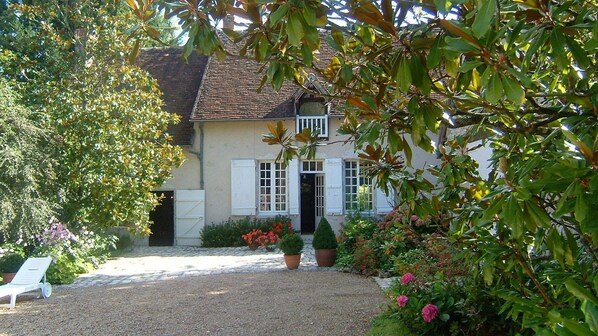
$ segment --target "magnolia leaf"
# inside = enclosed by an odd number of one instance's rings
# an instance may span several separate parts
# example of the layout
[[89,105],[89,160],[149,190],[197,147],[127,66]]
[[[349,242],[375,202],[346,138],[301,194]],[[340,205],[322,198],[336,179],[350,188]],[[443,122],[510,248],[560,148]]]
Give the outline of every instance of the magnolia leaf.
[[442,56],[442,52],[440,46],[441,41],[441,37],[437,37],[430,50],[427,57],[427,65],[429,69],[432,69],[437,67],[440,63],[441,58]]
[[298,48],[304,36],[304,32],[303,25],[301,17],[295,12],[290,15],[288,20],[287,29],[287,35],[290,43]]
[[412,160],[413,154],[410,146],[408,142],[403,138],[402,137],[403,149],[405,154],[405,158],[408,166],[411,167],[412,165]]
[[270,14],[270,25],[273,26],[277,24],[286,14],[287,13],[290,6],[290,2],[285,2],[284,4],[278,7],[275,11]]
[[150,26],[145,26],[145,31],[147,32],[149,36],[155,39],[159,39],[161,35],[159,31],[154,28]]
[[481,48],[481,46],[477,40],[473,37],[460,28],[458,26],[447,20],[439,20],[439,25],[443,28],[448,32],[456,36],[463,38],[468,41],[479,49]]
[[590,291],[576,282],[572,279],[570,279],[565,282],[565,285],[568,291],[582,301],[586,300],[597,306],[598,306],[598,298]]
[[589,58],[586,52],[573,38],[567,38],[566,41],[573,56],[579,67],[585,70],[585,69],[590,68],[589,67],[591,63]]
[[306,66],[310,67],[312,66],[313,58],[313,52],[311,48],[306,44],[304,44],[303,46],[302,44],[301,50],[303,58],[303,60]]
[[510,101],[518,105],[518,106],[522,104],[525,98],[525,93],[523,89],[520,84],[516,81],[507,76],[501,76],[504,90],[507,97]]
[[139,54],[140,46],[140,41],[141,40],[137,39],[134,44],[133,48],[130,53],[128,59],[130,64],[134,64]]
[[303,17],[305,21],[308,25],[315,26],[316,24],[316,13],[313,7],[309,6],[306,2],[303,7]]
[[397,74],[397,80],[399,87],[402,92],[408,92],[410,87],[412,83],[412,77],[409,60],[404,56],[399,60],[399,66]]
[[500,76],[498,73],[492,73],[489,78],[487,88],[485,94],[486,99],[489,103],[494,104],[499,101],[503,94],[503,88]]
[[472,25],[472,30],[476,37],[481,38],[484,36],[491,27],[491,22],[496,12],[496,0],[477,0],[476,2],[477,12],[474,21]]
[[585,317],[585,321],[588,325],[591,331],[598,334],[598,306],[593,304],[592,303],[588,301],[584,301],[581,306],[581,309],[584,314]]

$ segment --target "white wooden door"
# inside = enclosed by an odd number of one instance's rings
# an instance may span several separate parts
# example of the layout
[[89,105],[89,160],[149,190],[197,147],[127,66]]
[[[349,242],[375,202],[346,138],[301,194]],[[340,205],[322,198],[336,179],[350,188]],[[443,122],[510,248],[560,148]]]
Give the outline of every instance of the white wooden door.
[[200,233],[205,224],[205,190],[175,190],[175,237],[177,245],[200,245]]

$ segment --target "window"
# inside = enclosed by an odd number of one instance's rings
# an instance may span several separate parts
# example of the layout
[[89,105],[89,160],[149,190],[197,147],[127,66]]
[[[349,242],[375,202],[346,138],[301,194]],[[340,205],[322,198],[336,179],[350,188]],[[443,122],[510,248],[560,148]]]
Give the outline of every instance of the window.
[[261,162],[259,165],[259,208],[261,212],[282,212],[287,211],[287,192],[286,169],[283,163],[267,162]]
[[320,137],[324,138],[328,138],[328,119],[327,110],[328,108],[324,99],[310,94],[306,93],[296,102],[296,110],[297,114],[296,118],[296,132],[300,133],[306,128],[312,131],[318,131]]
[[323,161],[305,160],[302,161],[301,172],[304,173],[319,173],[323,172]]
[[373,211],[373,186],[371,178],[365,176],[363,172],[367,166],[359,161],[345,161],[344,169],[345,179],[345,211]]

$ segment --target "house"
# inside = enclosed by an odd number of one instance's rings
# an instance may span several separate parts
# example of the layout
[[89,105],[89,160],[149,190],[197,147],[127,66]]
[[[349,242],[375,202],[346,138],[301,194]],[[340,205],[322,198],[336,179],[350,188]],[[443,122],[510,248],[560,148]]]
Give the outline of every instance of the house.
[[[320,218],[324,215],[338,233],[347,214],[360,211],[375,215],[388,213],[394,206],[393,200],[372,186],[374,182],[360,174],[363,167],[352,145],[344,143],[345,137],[336,132],[342,121],[344,115],[333,107],[332,102],[287,83],[278,93],[266,85],[260,94],[256,92],[262,76],[258,71],[261,66],[252,60],[230,56],[224,61],[193,54],[186,64],[181,57],[181,48],[144,49],[138,63],[156,78],[163,92],[167,111],[181,115],[181,123],[172,129],[175,143],[184,149],[186,160],[181,167],[173,170],[173,176],[157,191],[165,196],[162,203],[151,216],[155,223],[148,244],[165,245],[200,245],[200,231],[205,225],[218,224],[229,219],[283,215],[291,217],[295,230],[305,233],[313,232]],[[281,148],[263,143],[262,135],[268,132],[267,124],[282,121],[289,131],[298,131],[304,128],[317,129],[321,134],[323,145],[317,148],[316,158],[312,160],[294,159],[287,165],[275,160]],[[414,165],[438,162],[434,155],[421,151],[414,154]],[[314,76],[308,84],[315,90],[323,90]]]

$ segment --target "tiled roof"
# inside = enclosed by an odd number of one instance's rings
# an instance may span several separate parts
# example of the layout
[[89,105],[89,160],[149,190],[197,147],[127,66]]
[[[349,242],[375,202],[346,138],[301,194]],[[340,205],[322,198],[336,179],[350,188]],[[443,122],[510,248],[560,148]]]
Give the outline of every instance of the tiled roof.
[[268,84],[264,85],[261,93],[256,93],[264,73],[258,73],[260,66],[256,61],[249,59],[233,56],[228,56],[222,63],[214,57],[210,58],[206,75],[200,89],[199,96],[191,120],[243,120],[273,118],[288,118],[293,117],[293,94],[299,88],[286,82],[278,93]]
[[[222,62],[214,57],[210,58],[198,98],[191,120],[251,120],[285,118],[295,118],[293,106],[294,95],[301,88],[288,80],[277,93],[268,83],[263,86],[261,92],[257,93],[261,80],[267,70],[267,66],[260,72],[262,65],[252,59],[230,55]],[[237,47],[224,35],[220,35],[228,50],[235,52]],[[337,111],[332,110],[332,115],[343,115]]]
[[192,140],[193,132],[193,125],[190,120],[199,88],[208,62],[208,57],[193,52],[189,57],[186,63],[182,56],[182,48],[178,47],[171,47],[167,48],[157,48],[143,49],[140,53],[137,63],[139,66],[149,72],[157,81],[163,94],[163,98],[165,102],[165,110],[169,112],[178,114],[181,118],[178,124],[170,127],[167,132],[173,136],[173,144],[180,145],[190,145]]

